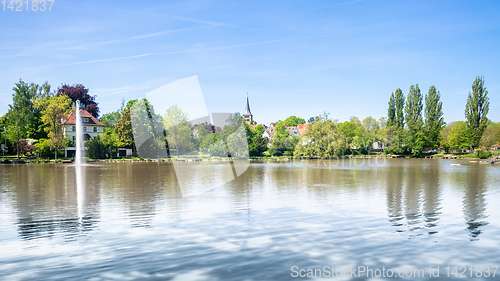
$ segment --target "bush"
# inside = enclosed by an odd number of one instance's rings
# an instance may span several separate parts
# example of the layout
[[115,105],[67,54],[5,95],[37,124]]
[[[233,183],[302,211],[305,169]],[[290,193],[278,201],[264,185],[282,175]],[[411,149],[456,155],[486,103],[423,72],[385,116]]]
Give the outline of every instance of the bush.
[[482,150],[477,150],[476,153],[477,158],[484,159],[485,159],[489,158],[492,154],[491,152]]
[[49,157],[54,155],[50,146],[50,140],[48,139],[40,139],[38,143],[35,144],[36,148],[36,153],[38,153],[38,157]]
[[113,144],[106,141],[106,139],[102,138],[98,135],[97,137],[93,139],[89,139],[86,143],[87,145],[87,149],[86,153],[89,158],[98,159],[112,158],[116,153],[116,148]]

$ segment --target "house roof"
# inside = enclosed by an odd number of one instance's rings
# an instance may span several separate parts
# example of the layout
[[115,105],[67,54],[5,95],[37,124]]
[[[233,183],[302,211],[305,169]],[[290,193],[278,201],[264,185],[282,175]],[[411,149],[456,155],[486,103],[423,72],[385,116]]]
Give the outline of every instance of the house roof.
[[266,126],[262,124],[258,124],[256,125],[249,125],[250,128],[254,130],[259,126],[264,126],[262,127],[266,129]]
[[273,136],[275,131],[274,127],[269,127],[264,131],[268,133],[268,135],[272,137]]
[[500,147],[500,143],[498,143],[493,145],[491,146],[493,147]]
[[[85,123],[83,123],[83,125],[100,126],[105,126],[104,124],[99,121],[87,111],[83,109],[80,109],[80,114],[82,118],[89,118],[89,122]],[[61,123],[64,125],[75,125],[76,123],[76,115],[74,110],[71,110],[67,118],[63,119]]]
[[307,130],[307,126],[309,123],[305,124],[299,124],[297,127],[297,129],[299,133],[299,135],[303,135]]

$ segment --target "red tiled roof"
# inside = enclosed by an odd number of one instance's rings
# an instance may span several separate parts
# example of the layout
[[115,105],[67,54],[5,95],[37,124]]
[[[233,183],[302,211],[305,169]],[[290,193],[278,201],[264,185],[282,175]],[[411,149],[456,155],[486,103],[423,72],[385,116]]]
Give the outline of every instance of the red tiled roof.
[[[89,118],[89,122],[85,123],[82,124],[86,125],[103,126],[105,126],[104,124],[99,121],[87,111],[83,109],[80,109],[80,114],[82,118]],[[76,123],[76,116],[74,110],[71,110],[67,118],[62,121],[61,123],[65,125],[75,125]]]
[[250,128],[254,130],[259,126],[264,126],[262,127],[267,128],[262,124],[258,124],[256,125],[249,125]]
[[500,143],[498,143],[493,145],[491,146],[493,147],[500,147]]
[[308,129],[308,125],[309,123],[305,124],[299,124],[297,127],[297,129],[299,133],[299,135],[303,135],[307,130]]

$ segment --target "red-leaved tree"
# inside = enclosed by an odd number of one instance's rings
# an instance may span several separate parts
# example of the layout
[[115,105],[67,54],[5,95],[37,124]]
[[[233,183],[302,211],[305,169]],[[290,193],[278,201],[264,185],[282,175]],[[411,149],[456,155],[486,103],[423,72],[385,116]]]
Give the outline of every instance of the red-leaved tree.
[[92,96],[88,94],[89,89],[84,87],[82,84],[75,84],[71,86],[66,84],[64,84],[58,88],[57,96],[64,95],[68,96],[73,102],[77,102],[75,101],[79,99],[81,104],[85,105],[85,110],[89,112],[94,117],[98,118],[99,114],[99,109],[98,104],[95,100],[96,96]]

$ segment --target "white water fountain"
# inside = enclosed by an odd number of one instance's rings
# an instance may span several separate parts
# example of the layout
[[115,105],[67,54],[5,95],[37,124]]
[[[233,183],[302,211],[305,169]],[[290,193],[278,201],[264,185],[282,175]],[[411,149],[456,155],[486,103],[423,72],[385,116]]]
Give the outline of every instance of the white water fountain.
[[83,135],[83,128],[80,111],[80,102],[78,99],[76,102],[75,112],[76,120],[76,144],[75,161],[75,165],[82,165],[84,162],[84,156]]
[[81,107],[79,99],[75,104],[75,111],[76,141],[75,164],[76,180],[77,198],[77,202],[78,216],[80,224],[82,223],[84,214],[83,206],[85,205],[85,180],[84,167],[83,165],[85,160],[84,155],[85,153],[83,143],[83,126],[80,111]]

